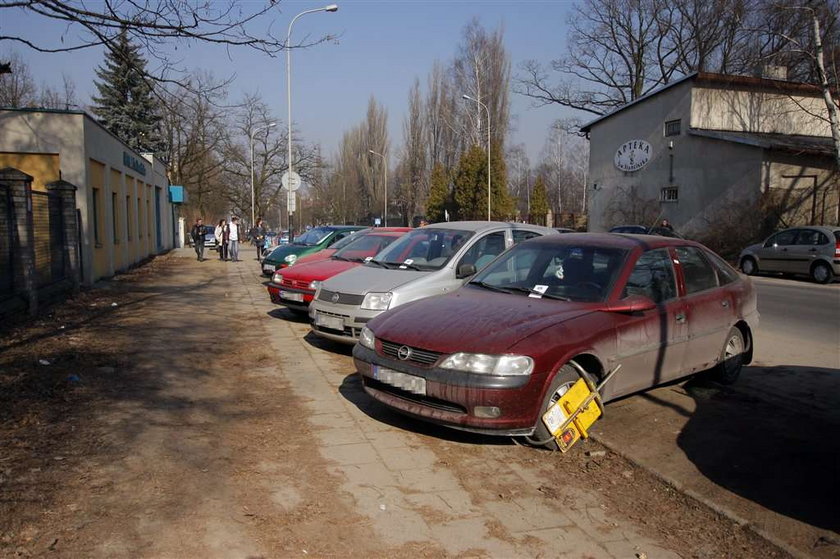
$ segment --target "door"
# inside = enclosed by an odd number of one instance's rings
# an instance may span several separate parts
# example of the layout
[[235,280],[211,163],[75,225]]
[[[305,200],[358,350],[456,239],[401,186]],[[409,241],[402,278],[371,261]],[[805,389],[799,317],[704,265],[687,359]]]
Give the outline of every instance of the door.
[[825,245],[829,245],[829,240],[827,236],[820,231],[815,229],[806,229],[804,228],[799,230],[793,245],[789,247],[788,253],[790,260],[790,271],[796,273],[809,275],[812,263],[819,257],[821,251],[825,252]]
[[701,249],[694,247],[677,247],[676,252],[685,285],[685,313],[688,330],[688,340],[685,351],[684,368],[686,374],[704,370],[712,366],[718,359],[722,351],[726,336],[730,328],[735,322],[735,305],[730,292],[719,285],[718,274]]
[[684,353],[688,335],[685,305],[678,295],[671,255],[667,248],[645,251],[636,262],[624,288],[623,296],[640,295],[648,297],[657,304],[657,308],[646,312],[633,314],[616,314],[616,332],[618,352],[617,363],[623,367],[612,382],[615,396],[636,392],[681,376],[684,369]]
[[757,254],[759,258],[759,270],[769,272],[794,272],[793,267],[791,265],[789,251],[794,244],[799,229],[789,229],[775,234],[768,238],[762,247],[758,249]]

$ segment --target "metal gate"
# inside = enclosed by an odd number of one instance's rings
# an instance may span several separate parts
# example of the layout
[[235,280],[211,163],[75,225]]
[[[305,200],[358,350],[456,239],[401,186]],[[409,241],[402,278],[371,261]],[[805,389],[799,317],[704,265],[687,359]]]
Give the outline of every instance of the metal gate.
[[34,232],[35,266],[36,285],[40,288],[64,279],[65,275],[64,232],[62,208],[62,201],[60,195],[32,191],[32,211]]
[[13,254],[13,207],[11,202],[9,188],[4,185],[0,185],[0,299],[6,298],[12,294],[14,285]]

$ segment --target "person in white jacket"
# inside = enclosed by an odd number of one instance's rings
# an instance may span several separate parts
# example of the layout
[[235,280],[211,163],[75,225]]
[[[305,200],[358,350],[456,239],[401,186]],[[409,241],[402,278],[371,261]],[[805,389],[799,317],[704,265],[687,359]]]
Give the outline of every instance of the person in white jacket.
[[239,256],[239,245],[241,234],[238,217],[234,216],[231,221],[229,234],[230,248],[230,260],[236,262],[240,261]]
[[219,258],[221,261],[225,261],[229,259],[229,237],[230,229],[225,219],[222,219],[216,227],[214,232],[219,254]]

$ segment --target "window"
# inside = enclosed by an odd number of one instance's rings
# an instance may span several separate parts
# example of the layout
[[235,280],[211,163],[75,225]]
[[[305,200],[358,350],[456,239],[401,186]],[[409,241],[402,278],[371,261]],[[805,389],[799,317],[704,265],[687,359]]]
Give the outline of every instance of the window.
[[681,133],[681,119],[675,119],[677,120],[666,121],[664,127],[664,134],[666,137],[680,135]]
[[93,226],[94,240],[97,247],[101,246],[100,223],[100,210],[101,206],[100,193],[100,189],[93,187],[92,192],[93,209],[92,207],[93,221]]
[[764,247],[784,246],[793,245],[796,237],[799,230],[785,230],[772,236],[765,242]]
[[678,202],[678,187],[674,186],[669,187],[665,187],[661,189],[661,193],[660,202]]
[[729,264],[716,254],[711,252],[706,252],[705,254],[713,264],[717,273],[719,285],[726,285],[738,279],[738,274],[736,270],[732,268]]
[[118,205],[118,197],[117,193],[112,193],[112,206],[111,210],[112,214],[113,238],[114,244],[119,244],[119,237],[118,230],[119,232]]
[[541,234],[536,232],[525,230],[517,229],[512,230],[513,239],[513,243],[517,244],[526,240],[537,237],[541,236]]
[[685,282],[686,294],[696,293],[708,289],[716,287],[718,284],[715,270],[703,255],[700,250],[694,247],[677,247],[676,252],[682,269]]
[[804,229],[799,232],[795,244],[802,245],[817,246],[830,243],[828,237],[818,230],[808,229]]
[[674,274],[670,255],[667,249],[658,249],[644,252],[637,261],[628,279],[625,289],[625,296],[636,295],[643,295],[658,303],[666,301],[675,297],[677,292]]
[[126,223],[127,241],[132,241],[132,236],[131,234],[132,230],[131,205],[131,196],[126,194],[125,201]]
[[463,256],[459,264],[470,263],[475,265],[476,270],[480,270],[505,250],[505,236],[504,232],[496,232],[487,235],[474,243]]

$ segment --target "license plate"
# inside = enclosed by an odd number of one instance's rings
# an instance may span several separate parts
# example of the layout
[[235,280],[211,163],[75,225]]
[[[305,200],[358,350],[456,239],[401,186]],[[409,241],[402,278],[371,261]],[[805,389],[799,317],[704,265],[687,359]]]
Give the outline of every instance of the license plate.
[[315,321],[316,325],[327,328],[335,330],[344,331],[344,322],[343,318],[327,315],[320,313],[316,313]]
[[376,380],[419,395],[426,395],[426,379],[424,378],[395,371],[375,365],[372,368],[373,376]]
[[266,272],[274,272],[275,270],[275,266],[270,264],[267,264],[263,265],[263,270]]
[[303,302],[304,298],[303,293],[297,293],[285,291],[280,290],[280,297],[287,300],[299,302]]

